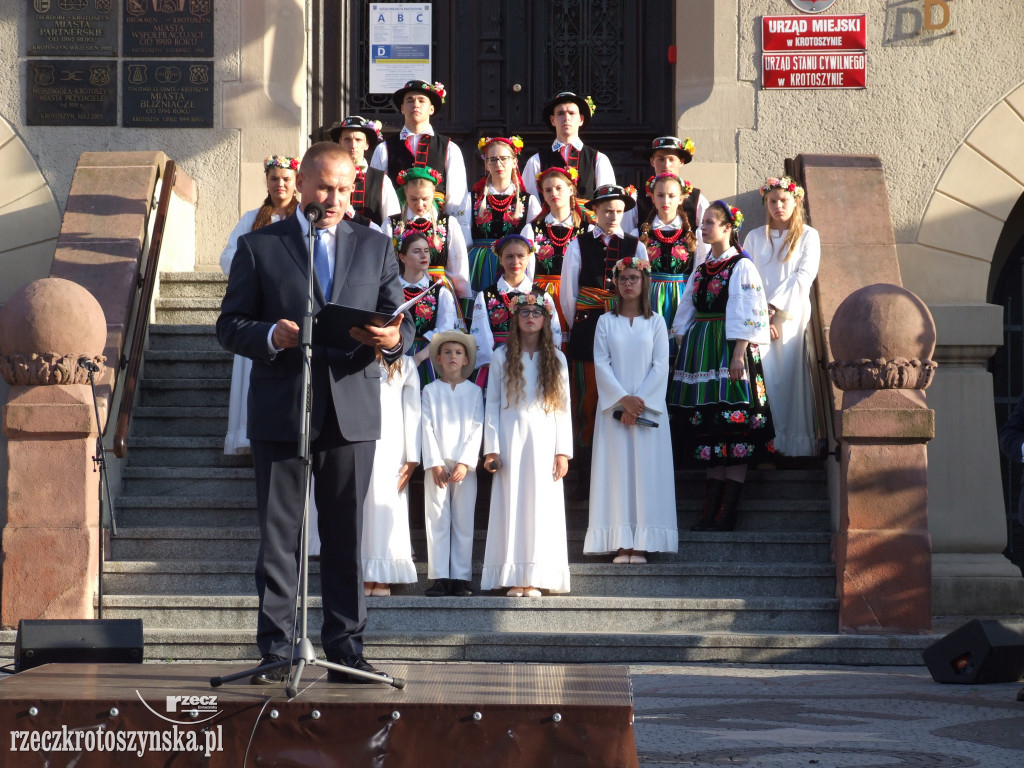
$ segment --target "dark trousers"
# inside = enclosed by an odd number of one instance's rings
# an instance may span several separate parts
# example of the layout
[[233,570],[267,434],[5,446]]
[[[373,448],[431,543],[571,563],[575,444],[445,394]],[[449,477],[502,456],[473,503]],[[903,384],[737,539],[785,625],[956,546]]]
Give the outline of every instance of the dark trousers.
[[[333,660],[362,652],[362,634],[367,623],[360,554],[362,511],[371,472],[376,442],[348,442],[339,432],[333,406],[328,406],[320,433],[310,443],[321,546],[320,572],[324,620],[320,639],[326,656]],[[304,467],[297,455],[297,441],[252,441],[251,448],[255,467],[258,512],[261,538],[255,573],[259,604],[257,643],[261,655],[274,654],[289,658],[293,641],[293,624],[298,587],[298,568],[304,494]]]

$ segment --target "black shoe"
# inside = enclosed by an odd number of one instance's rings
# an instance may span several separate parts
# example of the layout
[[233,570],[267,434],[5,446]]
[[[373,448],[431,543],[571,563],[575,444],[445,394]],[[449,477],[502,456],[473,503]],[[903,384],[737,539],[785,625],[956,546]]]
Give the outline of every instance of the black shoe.
[[424,595],[431,597],[436,597],[448,595],[450,587],[448,579],[436,579],[432,585],[425,591]]
[[[381,674],[379,670],[372,666],[361,654],[357,654],[340,659],[328,659],[336,664],[369,673],[376,674]],[[331,669],[328,669],[328,681],[333,683],[366,684],[376,682],[359,676],[351,675]]]
[[451,580],[448,593],[450,596],[467,597],[473,595],[470,582],[465,580]]
[[[253,675],[250,680],[251,684],[258,685],[269,685],[283,682],[287,676],[289,665],[286,663],[273,669],[269,669]],[[259,666],[264,666],[279,662],[285,662],[285,658],[275,654],[265,654],[261,660]]]

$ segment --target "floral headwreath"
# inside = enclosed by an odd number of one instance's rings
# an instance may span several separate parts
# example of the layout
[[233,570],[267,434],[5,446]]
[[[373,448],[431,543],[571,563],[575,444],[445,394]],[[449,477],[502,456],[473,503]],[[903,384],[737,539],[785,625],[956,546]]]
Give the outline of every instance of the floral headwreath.
[[654,192],[654,188],[657,182],[666,179],[674,179],[679,183],[682,189],[682,195],[685,197],[692,193],[693,189],[693,185],[688,181],[682,179],[676,174],[669,171],[666,171],[649,178],[646,184],[646,187],[648,196],[653,197]]
[[718,200],[714,203],[725,210],[727,218],[735,230],[739,231],[742,227],[744,217],[740,209],[734,206],[731,206],[723,200]]
[[630,268],[643,272],[650,273],[650,261],[634,256],[621,259],[615,263],[613,270],[613,277],[618,275],[619,272],[625,269]]
[[510,296],[509,303],[509,309],[514,314],[524,307],[529,306],[538,306],[550,317],[552,313],[552,308],[548,303],[549,299],[548,294],[531,292],[527,293],[518,292]]
[[263,162],[264,170],[265,174],[272,167],[296,171],[298,171],[300,164],[300,158],[288,157],[284,156],[272,155],[266,157]]
[[482,158],[489,145],[495,142],[500,142],[505,144],[511,148],[516,156],[520,154],[524,146],[523,140],[519,136],[499,137],[501,136],[491,137],[484,136],[478,142],[477,146]]
[[761,187],[762,201],[766,198],[767,194],[774,189],[778,189],[792,194],[794,198],[799,199],[803,198],[805,194],[804,188],[796,184],[794,180],[788,176],[779,177],[769,177]]
[[502,247],[507,243],[513,241],[519,241],[526,245],[528,252],[532,255],[536,253],[536,245],[534,241],[518,233],[512,233],[495,240],[490,247],[494,254],[500,257]]
[[436,186],[442,182],[442,174],[438,171],[429,167],[423,166],[419,167],[413,167],[400,171],[397,176],[397,182],[399,186],[403,186],[408,182],[417,179],[423,179],[431,182]]
[[579,175],[578,171],[574,168],[570,168],[554,166],[542,170],[537,173],[535,177],[536,182],[539,188],[545,177],[553,173],[557,173],[566,177],[575,185],[577,182]]

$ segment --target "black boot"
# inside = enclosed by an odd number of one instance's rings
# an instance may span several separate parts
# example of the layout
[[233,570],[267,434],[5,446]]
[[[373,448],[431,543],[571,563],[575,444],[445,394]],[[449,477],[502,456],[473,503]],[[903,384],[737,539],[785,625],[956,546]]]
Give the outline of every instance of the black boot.
[[734,529],[737,518],[737,508],[744,483],[726,479],[725,486],[720,507],[714,519],[706,530],[712,531],[730,531]]
[[707,478],[705,488],[705,501],[703,511],[700,518],[697,523],[690,528],[691,531],[703,531],[708,530],[720,508],[725,482],[725,481],[715,478]]

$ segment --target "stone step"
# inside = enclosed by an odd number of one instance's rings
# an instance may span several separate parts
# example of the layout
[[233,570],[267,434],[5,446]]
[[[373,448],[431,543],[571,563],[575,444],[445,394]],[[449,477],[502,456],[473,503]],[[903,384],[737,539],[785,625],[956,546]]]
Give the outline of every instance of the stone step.
[[203,298],[220,300],[224,295],[227,284],[227,277],[218,269],[217,271],[175,272],[161,272],[160,277],[160,298]]
[[155,302],[155,319],[158,324],[183,324],[206,325],[215,324],[220,313],[221,300],[217,298],[157,298]]
[[204,325],[186,324],[162,324],[154,323],[149,326],[148,341],[148,350],[160,351],[179,350],[206,351],[223,351],[216,337],[215,325],[211,324]]
[[[575,632],[571,633],[521,632],[488,633],[428,632],[397,633],[369,631],[365,636],[366,655],[371,661],[506,662],[552,663],[719,663],[791,665],[882,666],[922,667],[921,652],[943,636],[939,634],[877,636],[824,633],[663,632],[623,633]],[[144,657],[146,661],[217,661],[238,662],[230,671],[241,671],[247,663],[258,661],[255,630],[160,628],[144,626]],[[0,658],[12,660],[17,632],[13,629],[0,631]],[[323,657],[318,634],[309,633],[319,657]]]
[[230,379],[202,378],[185,380],[171,379],[153,379],[145,378],[140,383],[140,407],[209,407],[218,406],[226,408],[229,402],[230,386]]
[[230,379],[232,374],[233,357],[230,353],[223,351],[159,350],[149,350],[145,353],[144,378],[150,380],[173,379]]
[[[679,535],[679,551],[675,553],[650,553],[651,564],[683,563],[830,563],[831,534],[827,532],[764,532],[739,530],[730,532],[693,532],[683,529]],[[117,536],[111,540],[112,560],[145,561],[186,560],[197,562],[220,560],[241,560],[253,562],[257,554],[259,535],[257,526],[202,527],[136,526],[120,522]],[[571,528],[567,533],[570,562],[580,562],[592,557],[581,554],[585,530]],[[473,557],[478,561],[483,560],[486,532],[478,529],[474,537]],[[422,531],[413,533],[413,550],[421,560],[426,560],[426,549]]]
[[251,456],[247,454],[224,454],[224,436],[190,437],[149,437],[133,436],[130,441],[130,466],[139,468],[148,467],[234,467],[239,468],[253,466]]
[[129,466],[124,469],[122,475],[122,495],[127,496],[135,495],[152,496],[171,496],[184,497],[193,495],[210,496],[246,497],[254,493],[253,470],[249,467],[225,467]]
[[226,401],[221,405],[181,406],[136,406],[132,415],[129,448],[136,437],[182,437],[217,436],[223,439],[227,429],[228,406]]
[[[673,563],[621,566],[603,562],[571,563],[572,593],[577,596],[710,598],[745,597],[805,597],[828,598],[835,595],[834,566],[829,564]],[[104,593],[112,595],[179,595],[186,583],[190,594],[215,595],[246,595],[254,592],[253,561],[214,561],[192,562],[164,560],[155,562],[109,561],[104,564]],[[392,596],[421,596],[432,582],[428,579],[426,562],[417,564],[418,581],[413,584],[392,585]],[[320,594],[319,562],[310,562],[310,594]],[[473,587],[479,592],[481,562],[474,563]]]
[[[208,468],[195,469],[195,477],[176,468],[152,463],[137,467],[136,457],[146,449],[137,449],[134,440],[185,440],[189,438],[136,438],[130,442],[129,459],[132,466],[124,471],[131,481],[125,494],[116,500],[119,517],[126,525],[165,526],[229,526],[252,525],[256,518],[256,506],[251,468],[247,467],[249,456],[223,456],[224,461],[219,469],[231,469],[240,473],[248,469],[248,481],[242,482],[236,477],[208,482],[197,477]],[[826,532],[830,531],[827,502],[815,500],[786,500],[763,499],[749,501],[742,506],[738,526],[740,531],[775,531]],[[687,531],[700,517],[699,501],[678,498],[677,522],[680,528]],[[566,519],[568,528],[584,529],[588,524],[588,510],[584,501],[567,504]],[[411,506],[409,517],[414,539],[421,538],[424,525],[422,504]],[[488,502],[482,497],[478,502],[475,518],[477,528],[485,529],[488,523]],[[230,483],[236,492],[211,495],[215,484]],[[192,438],[198,440],[216,441],[216,446],[223,446],[219,438]],[[149,471],[161,476],[150,481]],[[217,447],[202,449],[214,453]],[[180,481],[173,476],[181,471]],[[148,462],[154,457],[143,455]]]
[[[632,633],[661,632],[835,632],[838,601],[830,598],[757,597],[740,599],[586,597],[564,595],[525,599],[485,596],[462,598],[395,597],[368,599],[368,631],[397,633],[422,632],[619,632],[626,628]],[[255,628],[258,600],[253,596],[166,595],[104,595],[104,618],[142,618],[145,627],[173,629]],[[309,634],[319,634],[322,621],[322,606],[319,596],[309,597]]]

